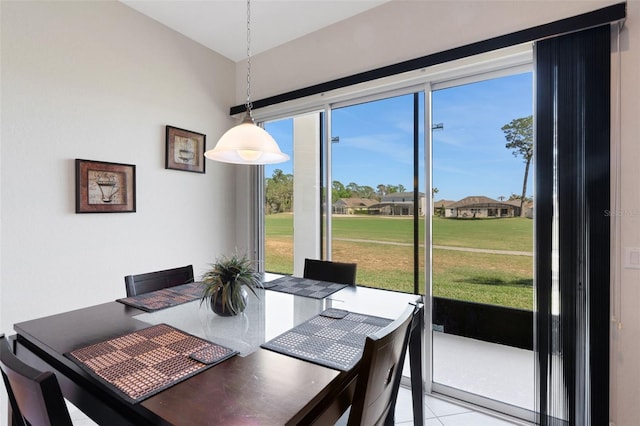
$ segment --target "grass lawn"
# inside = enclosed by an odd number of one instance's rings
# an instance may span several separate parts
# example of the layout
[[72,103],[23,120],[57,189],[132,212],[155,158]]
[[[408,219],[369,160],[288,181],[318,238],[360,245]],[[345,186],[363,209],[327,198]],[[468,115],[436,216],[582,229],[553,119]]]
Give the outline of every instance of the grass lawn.
[[[439,296],[526,309],[533,309],[533,257],[433,249],[433,294]],[[363,285],[413,292],[413,251],[412,246],[379,244],[375,241],[411,244],[413,236],[412,219],[376,217],[335,217],[333,224],[333,259],[358,263],[357,282]],[[520,218],[462,220],[433,218],[433,245],[531,252],[533,232],[531,219]],[[279,214],[266,216],[266,267],[269,272],[292,273],[293,253],[292,214]],[[424,292],[424,272],[420,273],[420,291]],[[424,254],[420,253],[421,271],[424,271]],[[344,239],[371,240],[367,242],[344,241]],[[423,235],[424,222],[420,223],[420,235]]]

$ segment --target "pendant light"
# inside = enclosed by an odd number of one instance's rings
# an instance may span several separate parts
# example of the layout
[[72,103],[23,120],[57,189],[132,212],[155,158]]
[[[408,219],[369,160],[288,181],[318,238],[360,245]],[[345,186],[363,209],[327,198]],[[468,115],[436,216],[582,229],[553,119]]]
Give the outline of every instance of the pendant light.
[[271,135],[262,128],[256,125],[252,116],[252,108],[250,87],[251,83],[251,59],[250,0],[247,0],[247,88],[246,113],[242,123],[230,129],[222,135],[215,147],[204,154],[209,159],[223,162],[239,164],[270,164],[283,162],[288,160],[289,156],[283,153]]

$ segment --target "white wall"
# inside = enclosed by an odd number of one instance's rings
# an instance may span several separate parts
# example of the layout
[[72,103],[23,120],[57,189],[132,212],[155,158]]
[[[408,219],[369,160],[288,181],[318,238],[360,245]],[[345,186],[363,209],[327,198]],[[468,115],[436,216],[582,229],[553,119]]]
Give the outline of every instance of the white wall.
[[[208,147],[213,147],[219,136],[235,122],[227,116],[234,99],[234,63],[118,2],[25,2],[1,1],[2,128],[1,151],[1,197],[0,330],[11,335],[13,323],[113,300],[125,295],[123,276],[191,264],[198,275],[219,254],[235,248],[235,167],[207,161],[205,174],[164,169],[165,125],[172,125],[206,134]],[[134,164],[137,172],[137,213],[75,214],[74,158]]]
[[[619,2],[613,1],[421,1],[394,0],[379,7],[256,56],[252,60],[252,92],[255,100],[376,68],[590,11]],[[630,0],[627,5],[627,19],[622,39],[622,71],[621,186],[613,188],[613,196],[621,200],[619,215],[620,229],[613,233],[612,244],[615,248],[640,247],[640,145],[637,140],[640,133],[640,34],[640,0]],[[612,270],[619,268],[621,329],[612,324],[611,356],[611,419],[617,426],[636,426],[640,417],[640,310],[640,270],[620,268],[619,259],[614,259]],[[242,77],[246,71],[245,63],[238,63],[236,69],[236,103],[241,105],[244,88]]]

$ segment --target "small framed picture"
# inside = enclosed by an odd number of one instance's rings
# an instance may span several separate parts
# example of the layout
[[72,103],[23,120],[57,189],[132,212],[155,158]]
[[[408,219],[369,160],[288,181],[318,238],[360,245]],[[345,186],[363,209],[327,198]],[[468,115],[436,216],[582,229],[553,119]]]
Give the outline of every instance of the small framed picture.
[[135,165],[76,159],[75,163],[76,171],[76,213],[109,213],[136,212],[136,177]]
[[165,168],[201,173],[205,173],[205,160],[204,153],[206,150],[206,135],[191,131],[166,125],[166,145]]

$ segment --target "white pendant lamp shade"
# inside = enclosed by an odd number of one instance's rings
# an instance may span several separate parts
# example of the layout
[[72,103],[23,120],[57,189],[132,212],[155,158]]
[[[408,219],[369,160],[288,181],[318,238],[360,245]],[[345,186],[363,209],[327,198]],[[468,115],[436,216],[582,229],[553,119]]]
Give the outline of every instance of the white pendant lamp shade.
[[217,161],[239,164],[272,164],[287,161],[290,157],[282,152],[274,139],[262,128],[256,125],[252,117],[251,88],[251,52],[250,43],[251,39],[250,22],[250,0],[247,0],[247,87],[246,114],[241,124],[230,129],[222,135],[215,147],[204,154],[206,158]]
[[248,113],[242,123],[230,129],[222,135],[215,147],[204,154],[208,159],[223,162],[241,164],[271,164],[283,162],[288,160],[289,156],[281,152],[276,142],[270,134],[260,127],[254,124],[253,120]]

